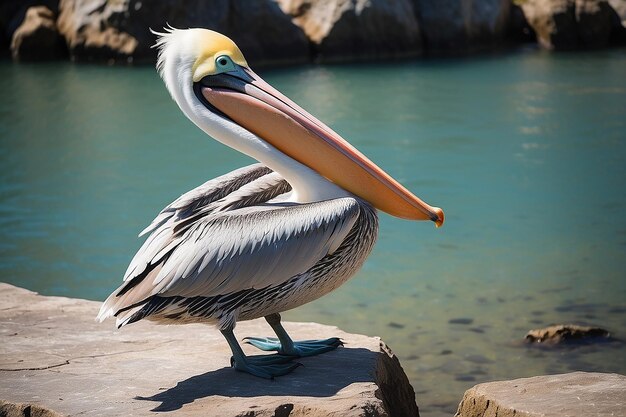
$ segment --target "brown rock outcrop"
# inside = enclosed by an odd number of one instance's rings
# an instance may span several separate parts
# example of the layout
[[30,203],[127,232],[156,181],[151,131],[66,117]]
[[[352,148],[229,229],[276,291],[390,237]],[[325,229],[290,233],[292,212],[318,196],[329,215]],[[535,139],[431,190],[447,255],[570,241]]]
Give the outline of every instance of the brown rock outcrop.
[[280,9],[273,0],[260,0],[252,2],[244,0],[219,0],[208,2],[200,0],[181,1],[169,0],[148,3],[138,0],[107,1],[103,0],[61,0],[58,27],[67,40],[71,57],[77,61],[133,62],[154,61],[156,53],[151,47],[156,37],[148,29],[160,30],[168,24],[174,27],[204,27],[224,33],[236,42],[253,65],[272,63],[291,63],[308,61],[309,47],[303,32]]
[[[116,330],[113,321],[100,324],[93,320],[99,309],[99,302],[59,297],[47,297],[0,282],[0,339],[0,401],[0,415],[19,415],[20,410],[30,410],[28,415],[52,417],[57,415],[106,416],[148,416],[163,415],[217,417],[241,416],[390,417],[398,416],[419,417],[414,392],[396,357],[379,338],[345,333],[336,328],[313,323],[284,323],[290,334],[297,339],[340,337],[346,346],[316,357],[298,359],[303,365],[290,374],[269,381],[236,371],[230,367],[231,352],[218,330],[206,325],[159,326],[149,322],[135,324],[120,331]],[[240,336],[268,335],[271,330],[263,319],[238,323],[236,333]],[[244,344],[243,349],[249,354],[259,354],[258,350]]]
[[581,48],[597,48],[607,46],[610,41],[613,10],[606,0],[527,0],[520,3],[526,18],[536,33],[540,45],[547,49],[566,50]]
[[558,344],[567,342],[596,340],[605,341],[610,339],[610,333],[605,329],[597,327],[580,326],[572,324],[566,325],[554,325],[540,329],[530,330],[525,337],[525,341],[528,343]]
[[506,37],[510,18],[511,0],[413,0],[418,18],[422,31],[426,48],[429,53],[454,52],[463,52],[494,45],[503,42]]
[[614,374],[576,372],[565,374],[533,377],[479,384],[466,391],[454,417],[558,417],[581,416],[592,417],[624,415],[626,392],[626,376]]
[[13,34],[11,44],[11,53],[14,60],[21,61],[41,61],[57,59],[64,57],[67,53],[65,44],[57,29],[55,21],[55,16],[53,12],[45,6],[35,6],[27,9],[23,22],[21,24]]
[[294,23],[302,28],[313,45],[316,60],[325,62],[418,55],[422,49],[419,27],[410,0],[277,0],[283,11],[293,17]]

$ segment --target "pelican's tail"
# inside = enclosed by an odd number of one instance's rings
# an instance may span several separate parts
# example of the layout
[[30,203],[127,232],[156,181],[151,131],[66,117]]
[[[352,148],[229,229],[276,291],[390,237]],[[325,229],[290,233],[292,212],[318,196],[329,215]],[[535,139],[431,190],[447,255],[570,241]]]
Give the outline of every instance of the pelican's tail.
[[104,301],[95,320],[101,323],[108,318],[112,317],[116,317],[116,326],[118,329],[129,323],[130,319],[146,304],[144,303],[130,308],[118,309],[119,298],[116,291],[112,294]]

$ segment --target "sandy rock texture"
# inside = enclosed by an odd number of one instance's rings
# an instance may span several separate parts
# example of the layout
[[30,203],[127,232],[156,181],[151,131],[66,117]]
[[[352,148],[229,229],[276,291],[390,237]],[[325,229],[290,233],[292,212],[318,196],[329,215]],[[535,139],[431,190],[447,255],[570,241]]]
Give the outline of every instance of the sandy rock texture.
[[477,385],[466,392],[454,417],[550,417],[583,416],[587,417],[616,416],[624,416],[626,408],[626,376],[614,374],[575,372],[573,373],[525,378],[508,381],[491,382]]
[[282,10],[293,18],[293,22],[304,30],[313,47],[314,59],[318,61],[337,61],[419,55],[422,50],[419,26],[410,0],[278,0]]
[[[285,323],[285,327],[295,339],[342,337],[346,347],[315,357],[298,359],[303,365],[289,375],[268,381],[230,369],[230,350],[218,331],[203,325],[163,326],[140,322],[120,331],[114,329],[114,321],[98,324],[93,320],[101,303],[60,297],[46,297],[6,284],[0,284],[0,391],[0,415],[14,416],[33,415],[54,417],[62,415],[152,416],[156,415],[215,416],[349,416],[419,416],[414,392],[396,357],[380,339],[345,333],[333,327],[312,323]],[[237,337],[271,335],[271,328],[262,320],[238,323]],[[245,345],[247,354],[260,353],[255,348]]]

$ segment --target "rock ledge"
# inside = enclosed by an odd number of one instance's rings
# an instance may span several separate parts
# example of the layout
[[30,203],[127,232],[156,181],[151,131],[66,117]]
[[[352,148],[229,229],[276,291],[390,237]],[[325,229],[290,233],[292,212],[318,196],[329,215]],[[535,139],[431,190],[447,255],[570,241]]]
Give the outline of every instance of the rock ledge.
[[[333,327],[312,323],[284,323],[294,338],[305,339],[338,336],[346,342],[345,347],[317,357],[299,359],[304,365],[289,375],[268,382],[229,368],[230,351],[218,331],[204,325],[159,326],[148,323],[138,323],[120,331],[114,330],[113,322],[98,324],[93,321],[99,307],[98,302],[58,297],[47,297],[0,282],[0,339],[0,401],[0,415],[15,416],[29,415],[50,416],[68,415],[151,416],[165,414],[215,416],[369,416],[419,416],[413,390],[396,357],[381,339],[345,333]],[[271,329],[261,320],[239,323],[236,331],[239,337],[270,334]],[[257,353],[250,347],[246,347],[247,353]]]
[[455,417],[554,417],[577,416],[593,417],[608,416],[624,416],[626,408],[626,376],[615,374],[575,372],[566,374],[542,376],[479,384],[468,390],[459,406]]

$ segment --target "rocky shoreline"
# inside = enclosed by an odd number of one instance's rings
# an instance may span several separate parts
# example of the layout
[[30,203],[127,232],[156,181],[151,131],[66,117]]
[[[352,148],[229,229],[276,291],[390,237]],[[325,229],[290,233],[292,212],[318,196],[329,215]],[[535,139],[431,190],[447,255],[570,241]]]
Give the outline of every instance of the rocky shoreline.
[[233,38],[254,66],[323,62],[341,62],[435,55],[466,54],[533,43],[550,50],[594,49],[626,44],[626,0],[269,0],[248,1],[244,0],[202,0],[149,2],[140,0],[8,0],[0,4],[0,50],[17,61],[42,61],[60,59],[111,64],[154,63],[156,53],[152,46],[156,37],[148,29],[160,29],[167,24],[180,28],[204,27],[219,31]]
[[[269,381],[236,371],[230,367],[231,352],[218,330],[205,325],[160,326],[150,322],[140,322],[127,329],[116,330],[113,320],[98,324],[94,319],[100,306],[99,302],[70,298],[44,296],[12,285],[0,283],[0,376],[0,416],[34,416],[57,417],[61,415],[109,416],[139,416],[168,415],[229,417],[242,416],[329,416],[362,417],[419,416],[414,391],[397,358],[380,338],[346,333],[334,327],[313,323],[283,323],[296,340],[340,337],[346,345],[324,355],[297,360],[304,365],[288,375]],[[236,335],[265,335],[271,330],[263,319],[238,323]],[[257,349],[243,344],[247,354],[260,354]]]
[[[336,328],[313,323],[284,323],[292,335],[299,339],[339,336],[347,344],[343,347],[318,357],[298,359],[305,365],[291,374],[267,382],[229,367],[230,351],[217,330],[202,325],[160,326],[148,322],[135,324],[132,329],[116,331],[112,322],[101,324],[94,321],[100,302],[42,295],[0,282],[0,337],[0,416],[26,416],[59,417],[65,415],[149,416],[159,414],[216,416],[411,417],[420,417],[414,391],[397,358],[380,338],[346,333]],[[574,415],[597,416],[623,415],[626,408],[626,376],[606,373],[573,372],[567,374],[543,376],[479,384],[467,390],[458,407],[456,417],[519,416],[564,417]],[[263,319],[240,323],[236,330],[243,335],[261,335],[269,330]],[[256,353],[246,344],[245,349],[251,354]]]

